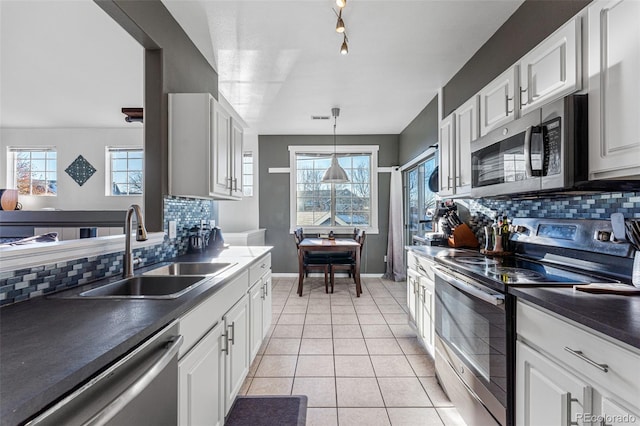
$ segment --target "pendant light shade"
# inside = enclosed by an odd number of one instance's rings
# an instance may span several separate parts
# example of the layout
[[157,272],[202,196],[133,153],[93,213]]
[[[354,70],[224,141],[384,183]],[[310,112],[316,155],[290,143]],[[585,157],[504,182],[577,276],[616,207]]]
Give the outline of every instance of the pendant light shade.
[[336,0],[336,5],[340,8],[344,8],[346,6],[347,0]]
[[332,154],[330,167],[326,170],[323,176],[322,181],[324,183],[344,183],[350,181],[344,169],[339,165],[336,153],[336,133],[337,117],[339,116],[340,110],[339,108],[332,108],[332,114],[334,118],[333,134],[334,146],[334,153]]
[[341,47],[340,52],[343,55],[347,55],[348,53],[348,48],[346,36],[344,37],[343,43]]
[[345,29],[345,25],[343,20],[340,16],[337,21],[336,28],[336,32],[340,33],[344,33]]

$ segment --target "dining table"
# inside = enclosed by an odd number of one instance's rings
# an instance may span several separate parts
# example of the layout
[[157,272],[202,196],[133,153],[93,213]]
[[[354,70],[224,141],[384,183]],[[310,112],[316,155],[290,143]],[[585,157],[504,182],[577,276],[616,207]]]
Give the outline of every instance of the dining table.
[[353,239],[347,238],[337,238],[333,239],[323,238],[304,238],[299,244],[298,256],[299,268],[298,295],[302,296],[303,283],[305,275],[303,261],[306,252],[332,252],[336,253],[343,252],[352,252],[355,259],[355,268],[354,279],[356,283],[356,294],[358,298],[362,292],[360,274],[360,243]]

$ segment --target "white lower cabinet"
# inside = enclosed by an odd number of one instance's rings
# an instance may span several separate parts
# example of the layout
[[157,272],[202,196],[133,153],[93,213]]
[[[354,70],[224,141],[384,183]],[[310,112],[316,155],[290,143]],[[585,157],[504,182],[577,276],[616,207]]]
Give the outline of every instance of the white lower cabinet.
[[408,256],[407,285],[407,304],[409,308],[411,318],[414,322],[418,333],[418,337],[426,348],[430,354],[434,354],[435,335],[434,306],[435,301],[434,297],[435,293],[434,273],[431,269],[432,262],[424,257],[420,257],[409,251]]
[[516,377],[516,425],[544,426],[551,425],[580,425],[599,426],[640,424],[640,377],[637,369],[640,364],[640,353],[597,335],[585,327],[537,307],[518,301],[517,308]]
[[225,419],[248,374],[249,367],[256,355],[271,324],[271,258],[268,254],[257,261],[214,294],[181,317],[179,321],[180,333],[185,339],[179,354],[178,369],[178,413],[179,425],[199,426],[204,425],[223,425]]
[[224,316],[227,338],[227,356],[225,360],[225,415],[227,414],[247,375],[250,363],[249,352],[249,309],[248,296],[246,295]]
[[224,378],[225,354],[223,350],[226,346],[225,324],[221,322],[203,338],[197,346],[179,361],[178,367],[179,383],[179,425],[195,426],[207,424],[216,426],[224,424]]

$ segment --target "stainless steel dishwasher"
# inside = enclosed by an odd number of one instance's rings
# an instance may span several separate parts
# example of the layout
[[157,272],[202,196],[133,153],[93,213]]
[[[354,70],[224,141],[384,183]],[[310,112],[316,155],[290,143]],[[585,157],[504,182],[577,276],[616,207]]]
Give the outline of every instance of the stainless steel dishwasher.
[[177,395],[178,381],[177,354],[184,338],[178,334],[177,322],[173,322],[73,392],[33,419],[26,425],[115,425],[119,426],[162,425],[175,425],[177,421]]

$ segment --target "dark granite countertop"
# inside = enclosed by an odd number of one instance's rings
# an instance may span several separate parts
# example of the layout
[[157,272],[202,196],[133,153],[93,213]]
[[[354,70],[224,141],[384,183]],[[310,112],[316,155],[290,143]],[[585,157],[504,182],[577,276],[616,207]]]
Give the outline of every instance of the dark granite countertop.
[[640,349],[640,295],[628,296],[605,294],[591,294],[569,288],[511,287],[509,293],[540,306],[612,338],[616,339],[633,347]]
[[[12,425],[22,423],[88,379],[193,307],[220,289],[242,270],[261,256],[270,251],[271,247],[234,247],[216,256],[222,260],[233,260],[237,265],[218,276],[212,278],[195,289],[176,299],[170,300],[127,300],[123,299],[103,300],[66,299],[53,296],[36,298],[0,308],[0,425]],[[175,259],[182,261],[211,261],[211,255],[188,255]],[[157,267],[153,265],[135,273]],[[98,285],[101,281],[92,284]]]
[[416,245],[413,246],[405,246],[405,249],[413,252],[417,255],[427,258],[432,259],[436,257],[441,254],[444,254],[459,250],[461,249],[456,249],[446,246],[438,246]]

